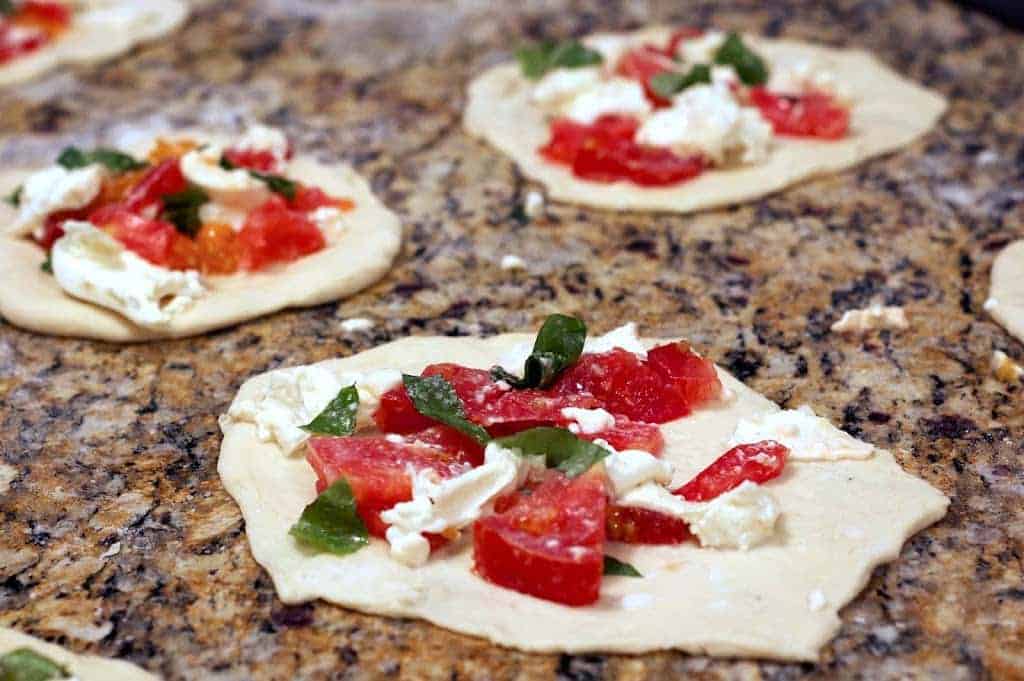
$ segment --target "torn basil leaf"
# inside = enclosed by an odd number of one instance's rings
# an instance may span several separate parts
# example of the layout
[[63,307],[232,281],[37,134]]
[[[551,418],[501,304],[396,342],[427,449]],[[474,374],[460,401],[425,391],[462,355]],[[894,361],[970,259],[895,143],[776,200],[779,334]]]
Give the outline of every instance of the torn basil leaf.
[[178,231],[190,237],[195,237],[202,224],[199,214],[199,208],[210,200],[209,194],[196,185],[190,183],[183,191],[164,195],[161,198],[163,205],[162,217],[176,227]]
[[763,59],[749,48],[742,40],[738,33],[731,32],[716,52],[714,59],[716,64],[732,66],[736,71],[741,81],[747,85],[762,85],[768,80],[768,69]]
[[0,15],[6,16],[14,14],[15,9],[12,0],[0,0]]
[[349,385],[341,389],[336,397],[308,424],[300,427],[305,431],[320,435],[343,436],[350,435],[355,431],[359,404],[359,394],[355,385]]
[[525,456],[545,456],[546,467],[559,469],[569,477],[576,477],[586,472],[592,466],[609,455],[610,451],[594,443],[581,439],[566,429],[554,427],[537,427],[509,436],[498,439],[497,443],[506,448],[518,450]]
[[20,185],[4,197],[4,201],[15,208],[20,207],[23,186]]
[[603,574],[609,576],[622,576],[627,577],[642,578],[643,576],[636,568],[629,564],[608,555],[604,555]]
[[290,530],[290,534],[303,543],[317,549],[338,555],[346,555],[357,551],[369,543],[368,530],[358,514],[355,500],[350,485],[344,477],[340,477],[311,503],[305,507],[298,521]]
[[554,313],[547,318],[539,331],[531,354],[525,361],[522,378],[517,377],[498,365],[491,369],[492,379],[505,381],[516,389],[533,388],[545,388],[554,383],[560,373],[577,362],[582,352],[586,336],[586,326],[584,322],[574,317]]
[[52,253],[48,252],[46,258],[40,266],[40,270],[48,274],[53,274],[52,261]]
[[561,42],[545,41],[532,45],[522,47],[515,52],[524,76],[529,79],[534,80],[541,78],[548,71],[558,68],[576,68],[602,64],[603,60],[602,54],[587,47],[575,40],[566,40]]
[[58,164],[68,169],[78,169],[96,163],[104,166],[115,173],[120,173],[145,168],[148,164],[116,150],[107,148],[97,148],[91,151],[83,151],[75,147],[66,147],[57,158]]
[[69,670],[62,666],[26,647],[21,647],[0,656],[0,681],[49,681],[57,679],[67,679],[71,677]]
[[[297,190],[297,185],[294,181],[279,175],[264,173],[250,169],[246,169],[251,176],[265,183],[270,191],[281,195],[290,201],[295,197]],[[224,170],[233,170],[240,168],[225,156],[221,156],[219,164]]]
[[661,97],[668,99],[685,89],[700,83],[711,83],[711,71],[709,66],[704,64],[696,64],[686,73],[671,71],[662,72],[651,77],[649,82],[652,89]]
[[487,444],[492,439],[483,427],[466,419],[462,403],[453,386],[442,376],[434,376],[422,377],[403,374],[403,383],[408,395],[419,413],[456,429],[482,444]]

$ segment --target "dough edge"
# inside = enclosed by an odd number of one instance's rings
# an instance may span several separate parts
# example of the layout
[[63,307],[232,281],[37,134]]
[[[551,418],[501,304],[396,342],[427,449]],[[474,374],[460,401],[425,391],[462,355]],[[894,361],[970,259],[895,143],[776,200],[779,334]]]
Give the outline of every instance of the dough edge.
[[59,664],[66,666],[79,681],[159,681],[159,677],[152,674],[135,665],[125,661],[92,655],[74,653],[62,647],[6,627],[0,627],[0,655],[22,647],[27,647]]
[[988,310],[989,314],[1012,335],[1024,343],[1024,277],[1019,273],[1024,272],[1024,240],[1018,240],[1010,244],[999,253],[993,262],[989,298],[997,302]]

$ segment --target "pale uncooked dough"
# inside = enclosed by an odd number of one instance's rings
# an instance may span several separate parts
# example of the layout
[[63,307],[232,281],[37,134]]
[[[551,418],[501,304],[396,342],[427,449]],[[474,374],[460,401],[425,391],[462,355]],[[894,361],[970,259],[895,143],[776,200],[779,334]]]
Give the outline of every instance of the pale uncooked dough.
[[1011,243],[996,258],[992,267],[990,292],[985,307],[989,314],[1015,337],[1024,342],[1024,240]]
[[[329,243],[325,249],[290,263],[259,272],[203,278],[207,290],[191,307],[175,317],[166,328],[148,329],[136,325],[115,312],[71,297],[61,289],[54,278],[39,268],[45,257],[41,249],[29,240],[12,234],[16,211],[5,203],[0,204],[0,314],[14,325],[41,333],[123,342],[192,336],[288,308],[312,306],[346,297],[374,283],[386,274],[401,245],[402,223],[373,194],[367,182],[346,164],[324,165],[309,157],[299,156],[292,160],[283,174],[323,189],[329,194],[354,200],[356,208],[344,214],[346,229],[339,234],[326,234]],[[31,170],[0,171],[0,195],[5,195],[21,183]],[[184,137],[225,144],[227,136],[192,132],[163,135],[165,138]],[[139,141],[136,147],[121,146],[141,157],[148,151],[149,142]]]
[[[610,544],[609,552],[637,567],[644,579],[605,577],[599,603],[575,609],[494,586],[472,573],[470,537],[434,555],[424,567],[409,568],[389,558],[387,543],[373,539],[370,546],[345,558],[312,552],[299,545],[287,532],[314,496],[315,473],[302,456],[287,456],[275,445],[259,441],[253,425],[226,419],[218,469],[225,487],[241,507],[253,556],[270,573],[281,601],[295,603],[319,598],[367,612],[425,619],[438,625],[523,650],[541,651],[638,653],[671,647],[696,654],[813,660],[841,625],[836,612],[862,589],[876,565],[896,558],[905,539],[943,516],[949,500],[925,482],[904,472],[890,453],[880,450],[871,459],[790,463],[781,478],[766,485],[778,502],[782,515],[774,539],[749,551],[704,549],[694,544],[653,547]],[[675,483],[684,482],[723,453],[739,419],[779,409],[774,404],[719,369],[724,384],[736,394],[733,400],[663,426],[666,443],[664,456],[677,468]],[[416,373],[432,362],[453,362],[487,369],[517,343],[532,341],[533,336],[505,335],[488,339],[413,337],[320,365],[338,373],[388,367]],[[252,399],[267,378],[267,373],[245,382],[234,401]]]
[[61,647],[11,629],[0,627],[0,656],[16,649],[26,647],[67,668],[78,681],[159,681],[159,677],[149,673],[138,667],[127,662],[90,655],[75,654]]
[[79,0],[69,29],[52,42],[31,53],[16,58],[0,66],[0,86],[28,80],[64,63],[84,63],[101,61],[128,51],[136,45],[170,33],[181,25],[187,17],[189,9],[186,0]]
[[[545,112],[529,100],[533,83],[522,76],[518,64],[503,64],[487,70],[470,84],[464,124],[470,134],[482,138],[512,158],[527,177],[545,184],[552,199],[616,210],[657,210],[687,212],[760,198],[814,176],[843,170],[864,160],[903,147],[931,129],[948,105],[943,97],[901,77],[863,51],[826,48],[806,43],[749,37],[749,44],[770,61],[806,58],[826,62],[853,97],[850,135],[839,141],[822,141],[776,136],[767,161],[723,170],[709,170],[692,180],[667,188],[644,188],[628,182],[597,183],[575,178],[568,167],[545,160],[536,151],[551,137]],[[669,29],[657,26],[634,34],[659,45],[668,39]]]

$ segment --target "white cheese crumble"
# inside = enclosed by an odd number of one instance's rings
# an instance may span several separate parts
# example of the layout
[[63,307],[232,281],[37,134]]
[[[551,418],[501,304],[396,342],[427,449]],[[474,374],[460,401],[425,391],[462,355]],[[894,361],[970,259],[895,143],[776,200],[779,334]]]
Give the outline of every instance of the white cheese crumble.
[[279,129],[260,124],[250,126],[234,146],[236,150],[259,152],[270,152],[275,159],[277,168],[283,165],[287,160],[289,149],[289,142],[284,132]]
[[349,225],[344,213],[340,208],[328,206],[322,206],[309,213],[309,217],[329,241],[335,240],[344,232],[348,229]]
[[897,306],[883,306],[879,304],[874,304],[867,308],[846,311],[840,319],[831,326],[832,331],[838,333],[865,333],[875,330],[902,330],[908,328],[909,324],[904,309]]
[[839,94],[838,80],[834,72],[817,60],[800,57],[786,57],[778,59],[772,64],[769,80],[766,86],[770,91],[787,94],[800,94],[811,91],[822,92],[830,94]]
[[412,478],[413,499],[399,504],[380,514],[381,520],[390,525],[386,535],[394,559],[413,567],[423,565],[429,556],[429,545],[423,533],[437,534],[459,530],[475,521],[496,497],[519,486],[534,463],[493,442],[486,447],[484,464],[453,478],[441,480],[433,470],[409,471]]
[[795,410],[781,410],[751,418],[744,418],[739,421],[728,446],[770,440],[774,440],[790,449],[790,460],[813,460],[866,459],[872,456],[874,448],[871,444],[863,442],[836,428],[827,420],[817,416],[809,406],[804,405]]
[[699,152],[719,165],[736,156],[743,163],[761,162],[767,157],[773,136],[771,124],[763,118],[756,108],[739,106],[728,88],[723,85],[705,85],[689,87],[676,96],[671,107],[656,111],[642,124],[637,133],[637,141],[643,144],[668,147],[682,153]]
[[243,211],[248,211],[254,209],[269,198],[270,192],[265,183],[251,175],[248,170],[240,168],[229,170],[220,167],[220,161],[224,150],[220,146],[211,144],[188,152],[179,160],[183,175],[190,181],[204,189],[213,201]]
[[510,254],[502,257],[500,264],[501,269],[506,270],[521,270],[526,268],[526,263],[522,258],[516,255]]
[[643,358],[647,358],[647,351],[637,335],[637,326],[635,322],[629,322],[603,335],[586,339],[583,354],[599,354],[619,348]]
[[524,203],[523,210],[526,216],[531,218],[535,218],[543,214],[545,205],[544,195],[534,189],[527,192]]
[[703,35],[682,40],[677,49],[677,54],[686,64],[691,65],[699,63],[708,64],[713,63],[715,54],[724,42],[726,38],[726,33],[719,31],[706,31]]
[[649,483],[639,486],[618,499],[617,504],[647,509],[684,519],[704,547],[748,549],[765,541],[772,536],[780,513],[773,496],[762,487],[748,480],[734,489],[706,502],[689,502],[673,494],[660,485]]
[[991,361],[991,368],[994,375],[1000,380],[1006,383],[1012,383],[1020,381],[1024,373],[1024,369],[1014,361],[1005,353],[997,349],[993,354]]
[[620,498],[632,490],[645,484],[653,482],[662,485],[670,485],[673,475],[673,467],[669,462],[662,460],[647,452],[640,450],[624,450],[620,452],[614,452],[604,459],[604,465],[609,483],[616,498]]
[[374,323],[371,319],[355,317],[343,320],[340,325],[341,329],[346,333],[350,333],[368,331],[374,327]]
[[546,106],[558,106],[581,92],[598,84],[601,80],[601,69],[597,67],[583,67],[574,69],[562,68],[554,69],[541,78],[533,88],[531,98],[534,102]]
[[609,412],[603,408],[587,409],[572,407],[566,407],[561,410],[562,417],[576,422],[569,425],[569,430],[574,433],[593,434],[615,427],[615,417]]
[[619,114],[645,116],[651,111],[651,104],[647,99],[641,84],[633,80],[615,77],[598,83],[574,96],[562,109],[562,113],[569,118],[580,123],[590,124],[604,114]]
[[82,168],[69,170],[59,165],[55,165],[34,173],[28,177],[22,185],[19,212],[14,228],[14,233],[18,235],[28,234],[41,227],[47,216],[55,212],[82,208],[89,204],[99,193],[105,173],[104,168],[96,163]]
[[218,223],[228,225],[236,232],[240,231],[243,227],[246,221],[248,215],[247,211],[228,206],[215,201],[210,201],[203,204],[199,207],[199,217],[202,224]]
[[198,273],[194,271],[174,271],[153,265],[128,250],[114,238],[90,223],[79,221],[66,221],[63,227],[65,234],[55,242],[50,256],[54,277],[62,289],[72,296],[115,311],[140,326],[159,328],[168,325],[175,316],[189,307],[205,292]]

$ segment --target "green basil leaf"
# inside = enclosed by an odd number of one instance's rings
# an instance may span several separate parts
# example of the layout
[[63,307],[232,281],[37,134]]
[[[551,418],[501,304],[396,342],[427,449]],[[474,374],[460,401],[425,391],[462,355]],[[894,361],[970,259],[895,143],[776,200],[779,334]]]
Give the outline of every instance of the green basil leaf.
[[519,450],[524,456],[533,456],[544,455],[547,468],[556,468],[570,477],[576,477],[586,472],[592,466],[609,455],[610,451],[591,442],[581,439],[566,429],[554,427],[538,427],[496,440],[498,444],[509,449]]
[[510,212],[507,218],[514,221],[521,226],[528,224],[530,222],[530,218],[526,213],[524,205],[520,203],[515,206]]
[[71,674],[66,668],[41,655],[26,647],[21,647],[0,656],[0,681],[47,681],[70,678]]
[[532,388],[546,388],[554,382],[560,373],[577,362],[582,352],[586,336],[586,324],[578,318],[554,313],[547,318],[539,331],[531,354],[525,361],[522,378],[518,378],[499,366],[492,368],[491,373],[494,380],[504,380],[517,389]]
[[659,96],[668,99],[685,89],[700,83],[711,83],[711,75],[710,66],[703,64],[696,64],[686,73],[671,71],[663,72],[652,76],[649,82],[650,86]]
[[456,429],[482,444],[487,444],[492,439],[483,427],[468,420],[465,416],[463,405],[453,386],[441,376],[421,377],[403,374],[403,382],[408,395],[419,413]]
[[636,568],[629,564],[608,555],[604,555],[603,574],[610,576],[620,576],[642,578],[643,576]]
[[12,0],[0,0],[0,15],[8,16],[13,14],[15,10]]
[[202,224],[199,215],[199,210],[202,205],[210,201],[210,197],[206,192],[196,185],[190,183],[183,191],[164,195],[161,198],[163,205],[162,218],[174,224],[178,231],[190,237],[194,237]]
[[315,434],[337,436],[351,435],[355,431],[359,401],[359,394],[355,385],[349,385],[341,389],[336,397],[308,424],[300,427],[306,431]]
[[48,252],[46,258],[40,266],[40,270],[48,274],[53,274],[52,261],[52,253]]
[[295,197],[297,190],[297,186],[295,182],[282,176],[278,175],[263,173],[252,170],[248,170],[250,175],[264,182],[271,191],[281,195],[290,201]]
[[107,148],[97,148],[91,151],[83,151],[75,147],[66,147],[57,158],[58,164],[68,169],[78,169],[96,163],[100,164],[112,171],[119,173],[145,168],[148,164],[116,150]]
[[3,198],[4,201],[15,208],[20,207],[23,186],[20,185]]
[[516,54],[524,76],[529,79],[534,80],[538,79],[551,70],[558,68],[575,68],[602,64],[603,60],[601,53],[588,48],[578,41],[574,40],[568,40],[560,42],[546,41],[532,45],[521,47]]
[[763,59],[749,48],[742,40],[738,33],[731,32],[716,52],[714,59],[716,64],[732,66],[736,71],[741,81],[747,85],[760,85],[766,82],[768,78],[768,69]]
[[369,538],[367,528],[357,513],[357,507],[350,485],[344,477],[340,477],[303,510],[299,520],[290,530],[290,534],[302,542],[316,549],[338,555],[346,555],[357,551],[369,543]]

